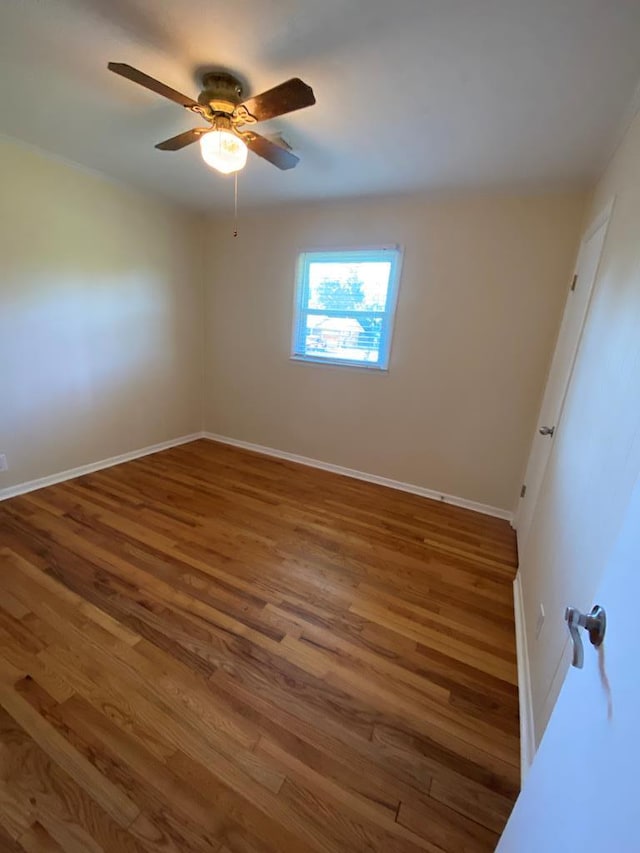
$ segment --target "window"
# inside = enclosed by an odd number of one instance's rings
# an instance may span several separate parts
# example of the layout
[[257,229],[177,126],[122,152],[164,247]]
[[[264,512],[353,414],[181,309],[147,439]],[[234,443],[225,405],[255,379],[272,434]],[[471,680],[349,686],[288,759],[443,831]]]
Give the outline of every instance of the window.
[[292,358],[312,362],[348,365],[385,370],[388,365],[400,263],[400,251],[397,247],[372,250],[309,252],[300,255],[299,262],[293,336]]

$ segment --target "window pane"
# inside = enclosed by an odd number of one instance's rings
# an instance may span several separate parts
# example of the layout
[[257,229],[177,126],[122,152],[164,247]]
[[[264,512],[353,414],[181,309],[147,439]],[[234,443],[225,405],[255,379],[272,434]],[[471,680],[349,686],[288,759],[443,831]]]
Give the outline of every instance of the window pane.
[[309,263],[309,308],[352,311],[383,311],[387,301],[391,263],[387,261],[363,262],[322,262]]
[[302,253],[299,257],[297,291],[294,322],[292,356],[297,359],[367,367],[382,371],[388,368],[393,318],[398,282],[400,250],[391,246],[378,249],[355,249],[351,250]]
[[356,362],[378,363],[380,354],[380,345],[383,321],[381,317],[363,317],[355,313],[350,316],[335,317],[320,315],[306,315],[304,350],[306,355],[315,358],[337,359]]

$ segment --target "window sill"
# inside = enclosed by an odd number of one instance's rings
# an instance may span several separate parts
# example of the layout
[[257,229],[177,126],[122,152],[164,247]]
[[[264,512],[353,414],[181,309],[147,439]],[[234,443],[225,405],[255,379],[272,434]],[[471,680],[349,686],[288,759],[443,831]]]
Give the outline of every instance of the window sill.
[[372,364],[354,362],[350,362],[345,360],[324,358],[315,358],[306,356],[290,355],[290,361],[300,364],[314,365],[343,368],[368,372],[387,374],[389,370],[388,366],[382,367],[376,364]]

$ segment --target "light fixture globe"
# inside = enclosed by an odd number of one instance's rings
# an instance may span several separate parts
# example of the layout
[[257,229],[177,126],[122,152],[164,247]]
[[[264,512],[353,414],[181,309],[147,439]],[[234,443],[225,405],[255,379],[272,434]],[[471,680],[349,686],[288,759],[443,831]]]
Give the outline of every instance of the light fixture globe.
[[245,166],[247,158],[247,147],[244,141],[231,131],[223,129],[215,129],[202,135],[200,139],[201,153],[204,161],[211,167],[222,173],[227,174],[239,171]]

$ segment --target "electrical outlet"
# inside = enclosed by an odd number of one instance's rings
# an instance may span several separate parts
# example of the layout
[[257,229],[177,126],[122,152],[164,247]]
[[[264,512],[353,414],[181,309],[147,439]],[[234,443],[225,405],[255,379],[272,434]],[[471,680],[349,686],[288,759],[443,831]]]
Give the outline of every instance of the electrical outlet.
[[536,623],[535,634],[537,640],[541,633],[545,618],[545,613],[544,608],[542,603],[540,603],[538,617]]
[[4,471],[8,470],[8,466],[7,459],[5,454],[0,454],[0,471]]

